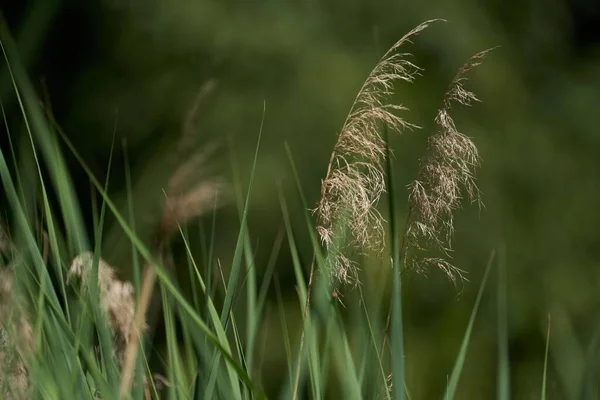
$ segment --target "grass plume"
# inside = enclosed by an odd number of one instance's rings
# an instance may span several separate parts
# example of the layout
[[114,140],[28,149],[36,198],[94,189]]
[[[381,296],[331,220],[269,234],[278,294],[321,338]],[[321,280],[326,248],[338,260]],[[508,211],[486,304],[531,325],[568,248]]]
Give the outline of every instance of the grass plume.
[[[100,302],[100,308],[106,317],[108,324],[116,345],[115,349],[117,358],[120,364],[122,364],[125,349],[131,338],[134,333],[134,324],[133,324],[135,308],[133,286],[128,282],[123,282],[116,278],[114,269],[107,263],[103,260],[99,258],[97,284],[98,282],[98,294]],[[92,270],[93,256],[92,252],[86,252],[77,256],[72,262],[69,272],[69,283],[75,278],[80,280],[83,293],[87,292]]]
[[[397,81],[413,82],[420,70],[416,65],[407,60],[408,53],[400,53],[399,49],[427,27],[433,21],[428,21],[419,25],[405,35],[386,52],[369,75],[357,95],[333,149],[325,178],[322,182],[320,200],[315,211],[317,216],[317,232],[324,245],[329,249],[334,247],[334,237],[340,223],[347,225],[352,236],[349,244],[358,248],[372,248],[379,249],[383,247],[383,219],[376,207],[380,197],[385,192],[385,178],[383,168],[385,156],[385,143],[382,133],[384,129],[399,132],[416,127],[396,114],[400,111],[408,111],[405,106],[389,103],[389,98],[394,92],[394,86]],[[334,256],[335,261],[331,273],[336,280],[345,283],[356,282],[357,271],[353,263],[340,252]]]
[[462,198],[482,204],[479,190],[475,182],[475,171],[481,161],[476,145],[469,137],[458,131],[450,113],[454,104],[469,106],[478,99],[473,92],[466,90],[464,86],[469,72],[480,64],[484,56],[492,49],[488,49],[473,56],[460,68],[444,95],[443,107],[439,110],[435,119],[437,131],[429,137],[427,156],[421,160],[417,179],[409,185],[409,214],[406,233],[408,247],[418,250],[424,250],[433,247],[441,251],[444,257],[430,256],[412,257],[409,265],[418,270],[424,270],[431,266],[437,267],[445,272],[453,281],[462,276],[462,271],[451,264],[452,237],[454,232],[453,213],[460,208]]

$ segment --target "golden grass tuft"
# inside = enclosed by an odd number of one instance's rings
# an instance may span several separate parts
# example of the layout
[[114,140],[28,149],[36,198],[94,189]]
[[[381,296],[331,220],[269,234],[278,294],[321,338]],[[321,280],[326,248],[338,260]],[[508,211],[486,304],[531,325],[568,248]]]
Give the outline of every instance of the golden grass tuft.
[[470,201],[482,204],[479,190],[475,182],[475,171],[481,162],[476,145],[470,138],[458,131],[450,114],[452,106],[456,104],[470,106],[473,101],[479,101],[474,93],[465,89],[464,85],[467,80],[467,74],[481,63],[482,59],[492,49],[488,49],[473,56],[460,68],[444,95],[443,107],[439,110],[435,119],[437,131],[429,137],[427,157],[421,159],[417,179],[409,185],[409,217],[406,233],[409,247],[418,250],[437,249],[444,257],[418,256],[411,257],[410,266],[415,269],[423,271],[432,266],[442,269],[454,282],[457,277],[463,278],[463,271],[455,267],[451,262],[452,238],[454,231],[453,215],[461,206],[461,201],[465,198]]
[[[399,111],[406,111],[407,107],[389,103],[389,98],[394,92],[394,86],[398,81],[413,82],[421,69],[406,59],[410,54],[398,52],[400,48],[418,34],[429,26],[432,21],[428,21],[421,24],[406,34],[387,51],[368,76],[358,93],[340,132],[332,153],[325,178],[322,183],[320,199],[315,212],[317,216],[317,232],[324,245],[328,248],[334,246],[334,236],[339,223],[347,224],[352,235],[350,246],[361,249],[382,249],[384,236],[383,219],[376,207],[380,197],[385,192],[385,176],[383,170],[386,148],[382,132],[386,129],[398,132],[416,127],[396,114]],[[358,282],[356,266],[340,252],[337,253],[331,273],[335,279],[343,283]]]

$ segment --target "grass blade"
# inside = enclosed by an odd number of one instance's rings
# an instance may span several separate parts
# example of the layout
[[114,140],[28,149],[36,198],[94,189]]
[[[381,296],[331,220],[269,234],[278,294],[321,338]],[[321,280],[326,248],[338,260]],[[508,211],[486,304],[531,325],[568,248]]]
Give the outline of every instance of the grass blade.
[[402,283],[401,279],[402,275],[400,260],[400,233],[397,224],[396,206],[392,157],[391,150],[389,146],[389,137],[387,129],[385,130],[386,146],[386,157],[387,175],[388,197],[390,221],[389,227],[390,231],[392,268],[393,281],[392,300],[391,331],[390,347],[391,353],[392,377],[394,396],[397,400],[405,400],[405,378],[403,325],[402,308]]
[[507,325],[507,292],[505,255],[505,251],[503,248],[499,255],[498,268],[497,302],[498,304],[498,320],[497,324],[498,334],[498,353],[499,361],[498,366],[497,389],[497,400],[509,400],[510,396],[510,381],[508,348]]
[[541,395],[541,400],[546,400],[547,379],[547,375],[548,359],[550,343],[551,321],[551,316],[552,315],[548,314],[548,319],[546,341],[544,363],[542,382]]
[[462,343],[452,372],[449,379],[444,399],[447,400],[453,399],[456,392],[466,357],[472,331],[481,300],[487,281],[495,256],[495,252],[492,252],[489,259],[476,299]]

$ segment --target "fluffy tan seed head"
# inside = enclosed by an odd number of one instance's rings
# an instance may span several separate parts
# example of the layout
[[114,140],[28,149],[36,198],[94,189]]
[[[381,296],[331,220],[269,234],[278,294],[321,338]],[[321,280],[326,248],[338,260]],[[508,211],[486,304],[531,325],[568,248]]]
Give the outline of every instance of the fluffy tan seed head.
[[465,89],[464,84],[467,80],[467,73],[480,64],[482,59],[490,50],[486,50],[475,55],[460,69],[451,83],[444,97],[444,107],[438,111],[435,121],[439,129],[428,139],[428,157],[421,160],[418,177],[409,187],[410,216],[407,234],[411,246],[420,251],[432,246],[442,252],[446,258],[432,257],[413,257],[411,261],[413,267],[422,270],[430,266],[435,266],[444,271],[453,280],[462,276],[462,272],[450,263],[451,239],[454,232],[453,213],[461,207],[461,202],[465,196],[470,202],[480,202],[480,193],[475,181],[475,169],[481,164],[477,148],[471,139],[458,131],[450,114],[453,104],[469,105],[474,101],[478,101],[474,93]]
[[[334,243],[337,229],[339,224],[347,225],[352,237],[349,245],[361,249],[367,248],[376,249],[383,249],[383,219],[376,207],[381,195],[385,190],[385,178],[383,170],[386,148],[382,133],[384,129],[399,132],[416,127],[397,115],[397,111],[407,111],[403,105],[389,104],[389,96],[393,94],[395,84],[399,81],[412,82],[420,70],[417,66],[407,60],[408,53],[398,53],[399,48],[427,27],[432,21],[428,21],[418,26],[403,37],[388,50],[366,79],[355,100],[340,132],[332,153],[326,176],[322,183],[320,201],[315,211],[317,216],[317,232],[324,245],[329,249]],[[357,271],[355,266],[339,252],[330,272],[332,276],[343,283],[356,282]]]
[[[129,342],[132,336],[134,327],[133,323],[135,308],[133,286],[128,282],[123,282],[117,279],[113,268],[103,260],[99,258],[98,271],[98,292],[101,310],[107,318],[108,325],[115,340],[117,355],[117,359],[121,361],[125,347]],[[83,293],[87,292],[90,283],[93,259],[93,254],[88,251],[77,256],[72,262],[69,273],[69,282],[74,278],[80,279],[81,284],[81,289]]]

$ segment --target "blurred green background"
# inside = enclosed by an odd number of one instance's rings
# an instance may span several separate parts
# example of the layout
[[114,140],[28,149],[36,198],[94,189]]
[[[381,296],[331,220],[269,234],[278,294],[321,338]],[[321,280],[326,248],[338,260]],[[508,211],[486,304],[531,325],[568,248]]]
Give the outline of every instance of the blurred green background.
[[[5,2],[1,8],[17,40],[22,58],[41,94],[45,86],[57,119],[100,179],[105,176],[114,129],[116,125],[115,163],[109,193],[122,199],[125,189],[123,139],[126,143],[135,183],[136,229],[150,240],[160,217],[153,211],[161,201],[169,171],[178,166],[169,149],[177,145],[186,116],[203,84],[212,80],[216,85],[201,103],[194,128],[199,149],[212,143],[220,145],[203,175],[232,177],[232,159],[245,188],[264,110],[265,118],[249,224],[251,240],[257,252],[257,267],[265,265],[282,224],[279,187],[288,199],[304,262],[309,263],[311,249],[284,144],[288,143],[299,169],[301,184],[311,205],[317,202],[321,182],[338,132],[364,79],[386,49],[418,23],[437,17],[448,21],[434,24],[404,49],[424,71],[414,84],[398,84],[396,100],[410,108],[405,119],[424,128],[393,137],[398,187],[404,188],[413,178],[445,89],[457,70],[472,54],[499,45],[471,75],[468,85],[482,101],[471,108],[456,110],[455,117],[459,130],[474,138],[484,162],[477,176],[486,208],[467,207],[456,215],[455,265],[468,272],[469,282],[453,286],[440,271],[433,271],[426,277],[409,273],[405,293],[408,384],[414,399],[433,399],[441,394],[461,340],[485,264],[493,248],[507,267],[509,342],[513,399],[537,398],[541,381],[547,313],[552,313],[552,352],[549,383],[550,398],[563,398],[566,386],[578,384],[564,379],[584,356],[600,317],[600,4],[591,0],[458,1],[324,0],[285,1],[105,0],[34,0]],[[494,285],[490,285],[482,306],[457,399],[491,398],[496,382],[496,311]],[[216,212],[216,254],[226,265],[231,260],[239,225],[238,208],[232,200]],[[277,339],[276,322],[269,333],[273,354],[265,360],[265,380],[274,394],[285,370],[285,353]],[[276,268],[292,318],[300,319],[286,239]],[[128,276],[129,248],[117,228],[108,228],[103,256]],[[70,159],[83,209],[91,224],[91,198],[88,180],[75,161]],[[1,95],[9,117],[19,115],[3,65]],[[357,294],[352,289],[343,290],[345,302]],[[207,228],[213,215],[209,214],[200,222]],[[376,261],[363,268],[378,269]]]

